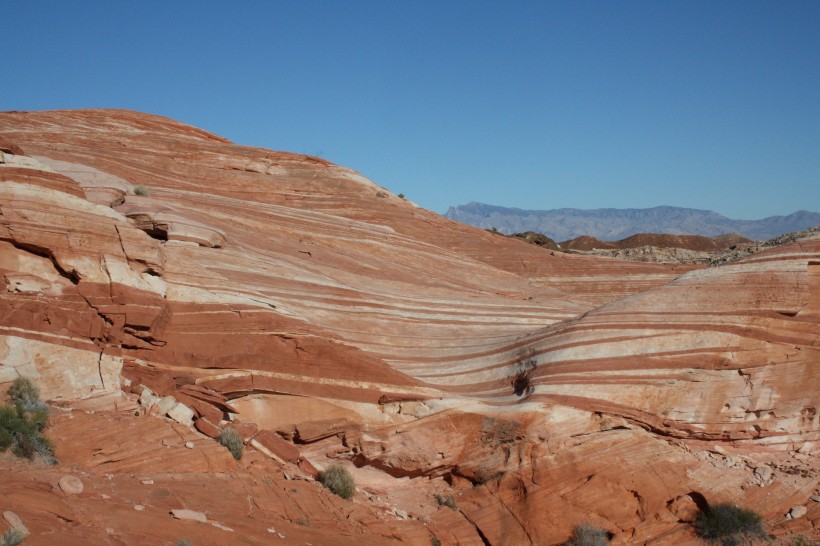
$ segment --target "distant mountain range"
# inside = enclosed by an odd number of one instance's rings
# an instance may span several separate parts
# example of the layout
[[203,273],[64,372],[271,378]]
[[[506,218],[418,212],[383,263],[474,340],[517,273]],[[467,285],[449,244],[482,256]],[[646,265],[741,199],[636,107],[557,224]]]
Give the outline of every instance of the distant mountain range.
[[609,241],[619,240],[639,233],[662,233],[682,235],[702,235],[711,237],[727,233],[737,233],[755,240],[767,240],[788,232],[803,230],[820,224],[820,213],[801,210],[785,216],[773,216],[759,220],[734,220],[712,211],[666,206],[643,209],[579,209],[525,210],[472,202],[464,205],[449,208],[444,216],[464,223],[488,229],[495,227],[502,232],[508,234],[530,231],[542,233],[557,241],[563,241],[586,235]]

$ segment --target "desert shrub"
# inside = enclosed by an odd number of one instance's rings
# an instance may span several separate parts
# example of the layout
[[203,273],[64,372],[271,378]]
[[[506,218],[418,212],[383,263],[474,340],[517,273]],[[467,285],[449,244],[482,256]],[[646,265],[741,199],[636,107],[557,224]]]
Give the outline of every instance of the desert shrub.
[[504,471],[489,467],[480,467],[475,470],[473,479],[474,485],[483,485],[494,481],[500,478],[504,475]]
[[319,481],[328,489],[333,493],[345,499],[350,499],[353,495],[355,491],[355,483],[353,478],[347,470],[341,464],[333,464],[319,474]]
[[34,443],[29,435],[23,435],[15,439],[15,440],[12,446],[12,453],[18,457],[23,458],[33,459],[35,451]]
[[233,428],[225,428],[220,433],[218,439],[219,443],[226,447],[231,453],[233,457],[237,460],[241,459],[244,447],[244,443],[238,433]]
[[718,504],[706,510],[702,510],[698,515],[695,522],[695,530],[698,536],[711,543],[718,543],[724,546],[738,546],[742,544],[752,544],[755,540],[765,538],[765,533],[763,528],[761,516],[754,512],[729,504]]
[[441,541],[437,538],[436,537],[432,537],[431,542],[431,546],[442,546],[442,545]]
[[46,464],[55,464],[56,460],[53,455],[54,450],[52,444],[41,434],[48,422],[48,409],[39,398],[39,389],[27,378],[17,378],[9,389],[8,393],[11,401],[14,405],[0,407],[0,452],[10,448],[15,455],[19,457],[32,459],[36,453],[41,454]]
[[9,431],[4,428],[0,428],[0,452],[6,451],[12,444],[14,439],[13,438]]
[[2,536],[2,546],[16,546],[22,543],[25,537],[25,536],[22,532],[15,528],[12,528]]
[[9,398],[14,405],[22,406],[26,411],[43,410],[47,411],[47,408],[40,398],[39,388],[29,379],[24,377],[18,377],[12,384],[8,391]]
[[532,350],[520,354],[515,365],[513,367],[513,375],[511,376],[510,383],[516,396],[528,396],[533,393],[534,388],[530,383],[530,376],[537,367],[537,361]]
[[448,506],[447,507],[453,510],[458,510],[457,505],[453,497],[448,495],[449,496],[444,496],[436,494],[434,497],[438,505]]
[[30,440],[32,446],[35,452],[41,456],[44,463],[48,465],[53,465],[57,463],[57,460],[54,456],[54,448],[52,443],[48,439],[43,436],[38,434],[31,437]]
[[140,196],[148,196],[149,192],[148,188],[143,185],[139,185],[134,188],[134,194]]
[[586,523],[575,526],[571,539],[564,546],[605,546],[609,544],[609,539],[606,531]]
[[820,546],[820,542],[810,539],[802,535],[796,535],[791,537],[790,537],[789,541],[782,543],[788,546]]
[[44,408],[37,408],[39,409],[28,410],[28,417],[31,422],[37,430],[37,431],[42,432],[48,424],[49,414],[48,409]]
[[174,545],[177,546],[193,546],[193,544],[191,541],[187,540],[181,540]]

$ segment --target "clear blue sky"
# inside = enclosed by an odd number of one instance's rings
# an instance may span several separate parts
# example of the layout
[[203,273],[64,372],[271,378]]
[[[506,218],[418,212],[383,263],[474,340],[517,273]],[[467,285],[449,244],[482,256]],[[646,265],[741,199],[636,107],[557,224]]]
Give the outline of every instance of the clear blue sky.
[[197,2],[175,1],[7,1],[0,2],[3,14],[0,110],[33,110],[90,107],[121,107],[169,116],[245,144],[319,155],[357,170],[385,187],[437,212],[471,201],[533,209],[674,206],[712,209],[734,218],[751,219],[806,209],[820,212],[820,1],[593,2],[505,1],[413,1],[385,0]]

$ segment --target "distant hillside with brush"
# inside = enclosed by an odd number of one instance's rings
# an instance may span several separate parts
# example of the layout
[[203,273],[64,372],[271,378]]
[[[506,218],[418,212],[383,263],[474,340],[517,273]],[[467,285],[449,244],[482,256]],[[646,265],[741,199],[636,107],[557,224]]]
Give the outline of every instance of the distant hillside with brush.
[[683,235],[700,235],[710,237],[730,233],[736,233],[754,240],[767,240],[789,232],[803,230],[820,224],[820,213],[801,210],[785,216],[773,216],[758,220],[734,220],[713,211],[667,206],[662,206],[644,209],[578,209],[526,210],[473,202],[450,208],[444,216],[464,223],[488,229],[495,228],[506,234],[518,233],[530,231],[542,233],[557,241],[565,241],[586,235],[605,241],[613,241],[623,239],[639,233],[653,233]]

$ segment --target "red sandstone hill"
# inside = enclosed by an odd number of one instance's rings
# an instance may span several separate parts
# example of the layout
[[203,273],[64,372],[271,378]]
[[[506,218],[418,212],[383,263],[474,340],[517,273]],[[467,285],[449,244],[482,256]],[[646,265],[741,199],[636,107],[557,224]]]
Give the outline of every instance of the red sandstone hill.
[[596,249],[629,249],[650,246],[658,248],[675,248],[698,251],[718,250],[736,245],[754,242],[737,234],[726,234],[710,238],[696,235],[681,235],[646,233],[641,233],[616,241],[601,241],[591,236],[583,236],[560,243],[560,247],[567,250],[590,251]]
[[[818,365],[820,354],[820,237],[800,239],[717,268],[643,263],[549,251],[446,219],[404,200],[350,170],[310,156],[245,147],[166,118],[115,110],[0,113],[0,271],[7,289],[0,294],[0,388],[22,375],[35,378],[54,409],[50,430],[60,464],[48,468],[0,454],[0,495],[31,532],[30,544],[172,544],[186,537],[196,544],[431,544],[561,544],[582,521],[607,529],[616,544],[695,544],[689,523],[699,503],[732,502],[759,511],[773,534],[819,537],[820,504],[810,499],[818,486]],[[348,466],[358,485],[350,502],[334,497],[313,481],[317,470],[337,460]],[[237,429],[248,445],[240,462],[212,439],[226,425]],[[170,513],[183,508],[202,514],[198,522],[175,519]],[[85,483],[82,493],[59,484],[66,474]],[[438,504],[436,497],[453,497],[455,510]]]

